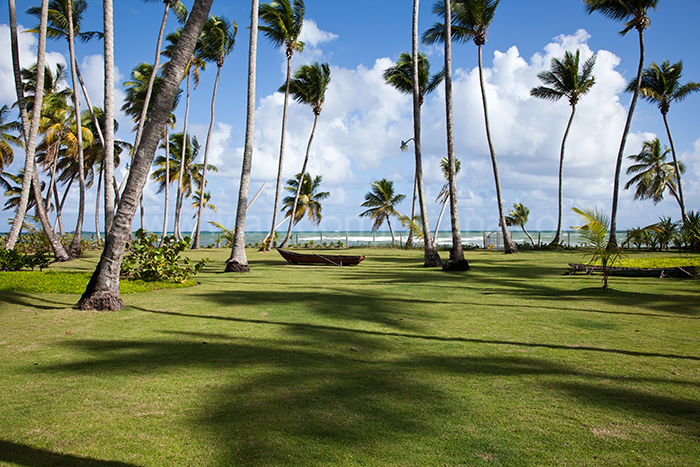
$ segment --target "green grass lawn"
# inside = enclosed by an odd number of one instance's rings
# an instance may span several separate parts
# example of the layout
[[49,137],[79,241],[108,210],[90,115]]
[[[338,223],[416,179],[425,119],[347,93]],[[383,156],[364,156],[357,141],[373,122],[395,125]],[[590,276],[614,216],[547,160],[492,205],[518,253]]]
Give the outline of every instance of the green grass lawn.
[[[422,252],[366,248],[367,259],[356,267],[288,266],[276,252],[248,251],[251,274],[222,273],[229,250],[188,252],[193,259],[210,258],[195,287],[123,295],[127,308],[119,312],[84,312],[73,309],[79,295],[0,290],[0,465],[195,466],[564,466],[696,466],[700,457],[700,279],[610,278],[610,293],[602,294],[601,275],[563,275],[569,262],[583,262],[580,252],[526,252],[508,257],[496,252],[466,252],[473,270],[459,274],[422,269]],[[98,257],[91,252],[75,263],[51,265],[51,270],[90,272]]]

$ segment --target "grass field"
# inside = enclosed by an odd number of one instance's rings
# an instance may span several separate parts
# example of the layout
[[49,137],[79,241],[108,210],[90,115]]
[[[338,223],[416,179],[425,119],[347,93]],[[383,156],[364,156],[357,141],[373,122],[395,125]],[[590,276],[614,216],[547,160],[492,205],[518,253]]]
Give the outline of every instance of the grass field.
[[[563,275],[568,262],[582,262],[581,253],[527,252],[512,256],[482,251],[466,253],[473,270],[459,274],[421,268],[422,252],[367,248],[367,259],[356,267],[289,266],[275,253],[248,252],[252,273],[241,275],[222,273],[229,250],[188,252],[193,259],[210,258],[195,287],[123,295],[127,308],[119,312],[84,312],[73,309],[79,295],[0,291],[0,465],[199,466],[696,466],[700,458],[700,279],[610,278],[610,293],[602,294],[601,276]],[[52,265],[51,270],[92,271],[98,254],[89,251],[85,258],[70,264]]]

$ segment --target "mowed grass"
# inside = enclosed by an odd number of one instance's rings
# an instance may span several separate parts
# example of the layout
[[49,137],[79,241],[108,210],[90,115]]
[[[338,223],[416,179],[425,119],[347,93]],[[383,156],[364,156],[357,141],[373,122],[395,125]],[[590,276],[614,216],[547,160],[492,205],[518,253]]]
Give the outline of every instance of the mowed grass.
[[[349,250],[368,257],[356,267],[289,266],[276,254],[249,250],[250,274],[222,273],[229,250],[187,252],[194,259],[210,257],[196,287],[123,295],[128,309],[118,312],[84,312],[73,309],[77,295],[0,291],[0,464],[18,465],[259,466],[473,466],[695,466],[700,458],[700,279],[610,278],[610,293],[602,294],[601,276],[563,275],[569,262],[582,262],[581,253],[527,252],[512,256],[479,251],[465,253],[473,269],[462,274],[423,269],[421,251]],[[96,252],[77,262],[51,266],[55,270],[91,271],[97,260]]]

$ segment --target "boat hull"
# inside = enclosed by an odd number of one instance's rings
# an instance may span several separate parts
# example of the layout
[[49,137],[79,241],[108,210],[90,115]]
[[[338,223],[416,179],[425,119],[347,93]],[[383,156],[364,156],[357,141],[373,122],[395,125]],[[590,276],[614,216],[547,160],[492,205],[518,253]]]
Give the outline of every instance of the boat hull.
[[278,249],[279,254],[290,264],[325,264],[339,266],[358,265],[365,257],[362,255],[340,255],[313,253],[301,253]]

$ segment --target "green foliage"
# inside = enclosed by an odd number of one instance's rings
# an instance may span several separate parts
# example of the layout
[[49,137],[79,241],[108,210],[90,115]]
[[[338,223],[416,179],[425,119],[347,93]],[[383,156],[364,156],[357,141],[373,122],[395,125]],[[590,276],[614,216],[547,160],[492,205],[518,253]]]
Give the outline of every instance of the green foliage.
[[51,263],[51,254],[47,251],[40,251],[33,253],[27,253],[17,249],[9,250],[5,248],[0,248],[0,271],[18,271],[25,268],[33,269],[38,266],[41,271]]
[[204,259],[193,265],[188,257],[180,258],[180,255],[192,241],[188,236],[178,242],[174,236],[165,236],[162,246],[158,247],[158,235],[140,229],[135,233],[136,239],[132,242],[128,252],[124,257],[121,267],[121,277],[133,280],[141,280],[147,282],[159,281],[178,282],[184,282],[192,275],[196,275],[206,263],[208,259]]

